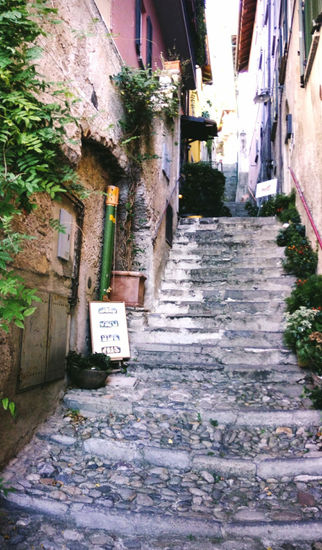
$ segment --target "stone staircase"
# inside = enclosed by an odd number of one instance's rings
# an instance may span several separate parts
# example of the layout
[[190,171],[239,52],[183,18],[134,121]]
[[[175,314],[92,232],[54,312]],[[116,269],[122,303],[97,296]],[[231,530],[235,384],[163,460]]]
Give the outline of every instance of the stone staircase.
[[225,201],[225,204],[229,209],[231,213],[232,217],[248,217],[248,213],[246,209],[245,208],[245,202],[227,201]]
[[127,375],[113,374],[106,387],[95,391],[71,389],[66,393],[63,405],[38,431],[31,443],[10,463],[3,476],[17,491],[8,495],[9,502],[35,513],[45,513],[83,532],[99,529],[114,537],[115,545],[110,548],[233,550],[322,550],[321,493],[322,474],[321,443],[321,416],[303,394],[304,375],[291,352],[284,347],[282,338],[284,297],[290,293],[293,278],[284,274],[281,265],[283,251],[274,244],[279,227],[274,218],[221,218],[216,219],[184,220],[180,223],[162,283],[158,305],[154,312],[128,310],[131,357]]

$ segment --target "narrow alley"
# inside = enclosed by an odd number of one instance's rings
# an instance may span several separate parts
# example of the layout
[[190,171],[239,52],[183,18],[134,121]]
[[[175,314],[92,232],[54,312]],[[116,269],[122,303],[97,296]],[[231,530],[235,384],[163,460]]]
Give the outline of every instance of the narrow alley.
[[322,0],[27,0],[0,0],[0,550],[322,550],[322,79]]
[[114,374],[106,387],[95,391],[71,389],[66,393],[63,406],[38,430],[32,441],[5,470],[3,479],[16,490],[8,495],[8,502],[19,505],[18,520],[6,523],[10,509],[1,513],[3,548],[86,549],[90,547],[109,549],[151,549],[285,550],[318,550],[322,547],[321,494],[322,463],[320,456],[321,435],[320,416],[303,393],[304,373],[297,365],[295,356],[283,346],[282,336],[284,297],[290,290],[294,278],[284,274],[281,267],[282,250],[274,242],[280,225],[272,218],[204,218],[199,220],[185,219],[180,224],[163,280],[159,304],[154,313],[129,311],[132,356],[127,375]]

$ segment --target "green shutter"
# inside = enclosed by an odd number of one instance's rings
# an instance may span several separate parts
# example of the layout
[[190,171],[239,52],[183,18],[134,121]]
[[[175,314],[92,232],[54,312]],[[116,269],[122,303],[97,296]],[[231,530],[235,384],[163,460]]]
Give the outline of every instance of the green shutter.
[[313,20],[317,18],[317,17],[322,11],[322,0],[306,0],[304,9],[305,15],[305,49],[306,59],[308,56],[312,40],[312,32]]

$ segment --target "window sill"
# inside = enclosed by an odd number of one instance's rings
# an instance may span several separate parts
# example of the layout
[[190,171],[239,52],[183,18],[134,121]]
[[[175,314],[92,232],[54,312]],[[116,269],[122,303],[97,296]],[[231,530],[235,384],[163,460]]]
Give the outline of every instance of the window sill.
[[315,32],[312,38],[312,41],[309,53],[305,70],[303,78],[303,87],[306,87],[307,84],[311,73],[318,46],[320,38],[320,32]]

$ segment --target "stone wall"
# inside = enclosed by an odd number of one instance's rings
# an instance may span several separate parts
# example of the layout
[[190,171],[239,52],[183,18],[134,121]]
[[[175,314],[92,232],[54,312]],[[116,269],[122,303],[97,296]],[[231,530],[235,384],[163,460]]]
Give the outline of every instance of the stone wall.
[[[120,187],[120,199],[116,237],[115,268],[141,270],[146,274],[146,305],[152,308],[169,247],[165,240],[165,220],[160,221],[178,177],[179,141],[179,125],[177,120],[173,128],[156,118],[151,147],[158,158],[145,162],[137,183],[133,183],[132,163],[120,145],[122,134],[120,123],[123,113],[119,95],[110,77],[120,72],[122,61],[114,42],[93,0],[52,0],[62,23],[46,29],[48,34],[40,40],[44,55],[39,61],[39,71],[49,81],[64,82],[77,100],[72,106],[72,112],[78,123],[68,125],[67,132],[72,141],[66,143],[64,152],[77,171],[80,183],[90,193],[86,199],[66,195],[54,202],[43,196],[37,197],[38,207],[32,214],[19,220],[19,226],[35,237],[17,258],[16,267],[30,286],[37,288],[46,299],[32,318],[27,332],[14,327],[8,335],[1,333],[0,340],[2,366],[0,377],[0,396],[7,396],[17,403],[17,418],[12,420],[7,412],[0,410],[1,439],[0,465],[9,459],[30,437],[36,425],[50,413],[60,397],[66,383],[60,374],[59,380],[46,380],[41,384],[30,385],[25,353],[34,370],[39,369],[39,364],[32,354],[34,341],[28,342],[26,334],[34,334],[37,317],[42,314],[46,303],[58,296],[64,301],[66,347],[59,353],[63,357],[69,348],[84,352],[90,349],[88,303],[98,297],[104,221],[104,192],[109,183]],[[59,234],[51,227],[50,220],[59,218],[61,208],[71,215],[70,258],[66,261],[57,257]],[[166,141],[170,160],[170,173],[167,179],[162,170],[163,145]],[[170,198],[174,208],[173,224],[176,224],[177,192]],[[133,216],[127,217],[127,206],[129,198],[133,199]],[[48,338],[51,338],[52,319],[49,304]],[[22,372],[25,385],[21,392]],[[51,97],[45,96],[44,101],[50,101]],[[123,222],[128,226],[122,229]]]

